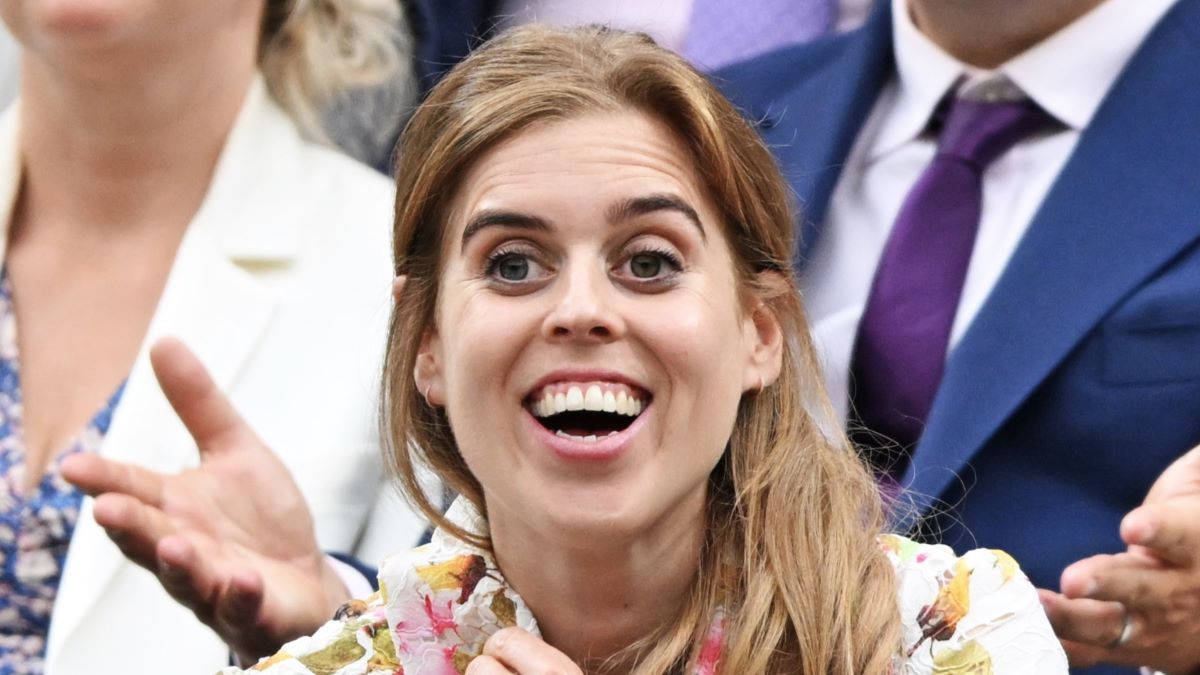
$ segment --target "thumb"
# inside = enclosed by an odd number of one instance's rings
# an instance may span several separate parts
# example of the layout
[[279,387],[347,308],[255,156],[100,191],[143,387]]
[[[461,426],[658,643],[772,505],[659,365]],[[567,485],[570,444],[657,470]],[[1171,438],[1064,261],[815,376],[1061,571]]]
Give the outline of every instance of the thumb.
[[219,389],[201,362],[181,340],[168,337],[157,341],[150,350],[150,361],[159,384],[169,403],[195,441],[202,454],[211,453],[244,446],[256,447],[260,444],[252,431],[226,397]]

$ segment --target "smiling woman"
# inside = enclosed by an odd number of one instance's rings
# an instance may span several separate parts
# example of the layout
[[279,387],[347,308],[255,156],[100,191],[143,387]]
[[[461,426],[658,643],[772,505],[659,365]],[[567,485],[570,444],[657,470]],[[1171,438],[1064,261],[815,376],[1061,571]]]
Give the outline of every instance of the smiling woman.
[[[644,37],[597,28],[564,31],[530,27],[498,37],[451,72],[415,114],[402,140],[394,241],[399,290],[389,336],[383,414],[393,464],[414,504],[440,525],[431,545],[384,561],[377,596],[345,608],[337,620],[256,667],[268,673],[613,673],[664,674],[1063,673],[1066,664],[1029,583],[1006,554],[979,550],[957,559],[949,550],[883,534],[884,512],[873,481],[838,429],[823,393],[791,268],[793,215],[784,181],[757,135],[701,75]],[[447,515],[420,490],[420,466],[430,466],[461,496]]]

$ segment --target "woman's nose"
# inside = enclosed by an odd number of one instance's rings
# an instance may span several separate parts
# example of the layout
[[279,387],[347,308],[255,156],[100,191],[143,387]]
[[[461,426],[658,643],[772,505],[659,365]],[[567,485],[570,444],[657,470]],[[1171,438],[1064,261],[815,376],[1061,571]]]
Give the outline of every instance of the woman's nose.
[[559,278],[559,285],[553,305],[543,324],[543,334],[548,340],[564,341],[582,340],[593,342],[608,342],[621,337],[625,331],[625,324],[615,306],[618,292],[604,270],[577,268]]

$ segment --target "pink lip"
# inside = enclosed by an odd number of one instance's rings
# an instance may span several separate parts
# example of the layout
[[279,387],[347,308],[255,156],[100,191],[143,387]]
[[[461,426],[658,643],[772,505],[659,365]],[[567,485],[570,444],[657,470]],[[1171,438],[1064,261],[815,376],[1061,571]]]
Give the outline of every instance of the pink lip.
[[530,428],[532,436],[549,449],[559,458],[572,461],[601,462],[611,462],[624,455],[630,446],[633,438],[645,423],[646,413],[650,408],[651,404],[626,428],[609,437],[602,438],[590,443],[560,437],[543,425],[526,409],[522,408],[524,422]]

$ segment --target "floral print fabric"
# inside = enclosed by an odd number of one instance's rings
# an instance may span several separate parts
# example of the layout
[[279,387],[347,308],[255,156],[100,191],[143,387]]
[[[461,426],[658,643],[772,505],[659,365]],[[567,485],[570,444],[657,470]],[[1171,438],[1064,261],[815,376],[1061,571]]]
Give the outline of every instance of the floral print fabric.
[[878,541],[896,570],[898,598],[902,621],[902,648],[893,661],[892,675],[1054,675],[1068,673],[1067,660],[1040,603],[1036,590],[1012,557],[1000,550],[975,549],[959,557],[948,546],[920,544],[896,535],[881,535]]
[[77,519],[82,498],[81,492],[62,478],[59,468],[62,460],[72,453],[97,451],[109,426],[121,389],[116,391],[105,406],[65,450],[52,459],[41,481],[28,491],[22,425],[22,404],[18,365],[16,328],[11,289],[6,273],[0,272],[0,675],[40,675],[43,671],[43,660],[51,614],[71,536]]
[[[538,636],[537,624],[522,600],[504,582],[489,555],[438,530],[430,544],[386,560],[379,571],[380,591],[367,600],[351,602],[315,634],[286,644],[281,651],[247,671],[227,667],[219,674],[256,673],[275,675],[461,675],[492,633],[514,624]],[[891,675],[1054,675],[1067,673],[1066,658],[1041,608],[1035,590],[1010,556],[1000,551],[976,550],[958,558],[948,547],[923,545],[895,535],[882,535],[878,542],[896,569],[903,638],[892,664]],[[719,674],[726,618],[722,614],[714,622],[691,675]],[[448,515],[454,523],[482,524],[461,498]]]

